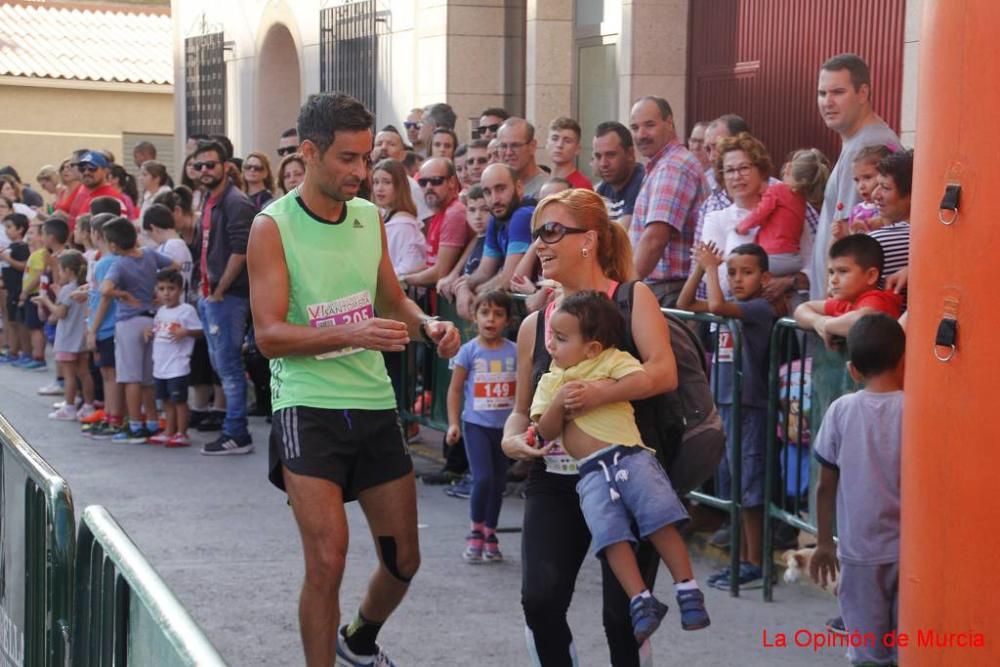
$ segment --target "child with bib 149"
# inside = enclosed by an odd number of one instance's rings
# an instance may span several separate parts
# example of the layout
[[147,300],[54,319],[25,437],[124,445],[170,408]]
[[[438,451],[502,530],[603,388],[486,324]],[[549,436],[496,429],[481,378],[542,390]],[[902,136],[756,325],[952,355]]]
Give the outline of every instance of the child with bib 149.
[[642,444],[631,403],[623,401],[599,406],[581,415],[567,414],[564,396],[570,383],[612,379],[622,383],[652,384],[637,358],[620,349],[625,333],[624,320],[617,306],[602,292],[586,291],[565,297],[551,317],[552,336],[547,345],[552,361],[549,372],[543,375],[536,389],[529,416],[537,425],[537,434],[547,441],[561,436],[563,449],[579,461],[580,480],[577,485],[581,506],[598,557],[605,559],[630,599],[630,614],[636,641],[641,644],[658,628],[668,609],[644,585],[633,549],[637,539],[631,525],[636,524],[640,538],[650,540],[672,574],[683,630],[697,630],[710,625],[703,595],[693,577],[689,554],[677,527],[689,517],[653,451]]
[[454,359],[447,401],[449,427],[446,434],[447,445],[454,446],[461,437],[464,441],[472,477],[470,500],[471,531],[467,537],[463,557],[468,563],[500,562],[502,557],[496,532],[509,463],[501,448],[504,423],[513,409],[516,383],[517,349],[513,342],[504,337],[504,332],[510,322],[513,304],[510,295],[501,291],[490,291],[478,296],[474,304],[474,312],[478,333],[477,337],[463,345]]

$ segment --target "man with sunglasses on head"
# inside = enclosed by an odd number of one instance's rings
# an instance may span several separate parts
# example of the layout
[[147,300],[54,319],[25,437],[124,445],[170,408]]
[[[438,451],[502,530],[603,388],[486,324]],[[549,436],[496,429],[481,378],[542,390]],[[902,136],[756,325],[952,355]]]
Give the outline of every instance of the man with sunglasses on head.
[[[453,356],[461,343],[457,329],[450,323],[432,321],[400,288],[389,258],[385,230],[374,205],[356,196],[367,175],[372,143],[372,116],[359,101],[343,94],[312,94],[298,116],[307,175],[299,189],[272,203],[254,222],[249,247],[256,343],[271,360],[274,411],[270,442],[270,481],[287,493],[300,533],[305,559],[305,576],[298,609],[307,667],[353,666],[392,667],[393,663],[375,642],[380,629],[403,599],[420,564],[413,466],[401,431],[395,396],[381,352],[402,352],[410,341],[422,340],[435,345],[441,358]],[[374,539],[378,562],[356,616],[348,624],[340,625],[340,590],[348,548],[348,524],[345,503],[358,500]]]
[[249,315],[249,283],[246,266],[247,245],[250,227],[257,210],[246,194],[232,184],[226,173],[226,148],[218,142],[210,141],[201,143],[194,153],[193,169],[199,173],[198,182],[207,193],[201,220],[200,287],[199,313],[202,320],[211,363],[220,379],[226,399],[226,413],[221,434],[216,440],[203,446],[201,453],[205,455],[223,455],[248,454],[254,449],[248,429],[246,394],[247,388],[242,353],[242,347]]
[[128,210],[127,198],[118,188],[108,182],[108,177],[110,166],[105,156],[101,152],[88,150],[80,154],[75,165],[80,174],[82,187],[79,197],[73,201],[68,221],[71,231],[75,226],[75,222],[78,215],[88,212],[92,200],[103,196],[110,196],[121,202],[123,211]]
[[477,128],[478,134],[478,138],[486,140],[488,142],[496,137],[502,124],[511,116],[505,109],[497,107],[492,107],[483,110],[479,119]]
[[276,152],[279,158],[283,158],[298,151],[299,145],[299,139],[297,129],[293,127],[285,130],[281,135],[279,139],[279,144]]
[[431,286],[436,284],[438,280],[448,275],[458,260],[471,237],[472,232],[466,221],[466,210],[458,196],[461,189],[453,163],[447,158],[431,158],[423,163],[418,174],[417,182],[423,191],[423,198],[433,213],[427,221],[426,233],[428,248],[427,268],[417,273],[399,277],[407,285]]
[[524,197],[536,199],[540,190],[548,179],[548,174],[541,170],[537,164],[535,156],[537,145],[534,126],[523,118],[510,117],[501,125],[497,136],[500,159],[511,168],[522,185]]

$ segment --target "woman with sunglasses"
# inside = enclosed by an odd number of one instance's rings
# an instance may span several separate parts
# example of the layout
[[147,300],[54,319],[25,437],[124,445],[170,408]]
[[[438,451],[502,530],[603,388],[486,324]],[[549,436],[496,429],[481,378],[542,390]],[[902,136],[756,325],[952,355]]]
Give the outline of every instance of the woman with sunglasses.
[[274,197],[274,178],[271,171],[269,159],[263,152],[251,152],[244,158],[242,166],[244,190],[258,211],[262,210]]
[[[586,290],[599,290],[613,297],[620,284],[634,278],[631,247],[625,229],[609,220],[603,199],[592,191],[572,189],[547,197],[536,208],[532,222],[534,246],[541,264],[543,277],[561,284],[563,293],[545,309],[527,316],[520,328],[517,341],[518,355],[515,407],[505,426],[503,448],[510,458],[533,461],[527,484],[523,528],[522,602],[533,663],[547,667],[574,665],[575,649],[566,616],[579,570],[589,548],[591,537],[583,517],[575,487],[579,477],[575,462],[552,442],[539,448],[527,441],[528,413],[538,379],[548,370],[551,361],[545,342],[551,334],[547,321],[563,296]],[[641,363],[655,383],[648,397],[677,387],[677,371],[668,329],[653,293],[640,281],[635,284],[630,328]],[[639,665],[639,648],[632,634],[628,608],[629,600],[606,564],[602,563],[603,595],[603,619],[613,666]],[[626,395],[611,381],[581,384],[565,395],[567,411],[581,413],[610,402],[642,399],[648,395]],[[638,561],[650,591],[659,561],[655,550],[648,544],[640,543]]]

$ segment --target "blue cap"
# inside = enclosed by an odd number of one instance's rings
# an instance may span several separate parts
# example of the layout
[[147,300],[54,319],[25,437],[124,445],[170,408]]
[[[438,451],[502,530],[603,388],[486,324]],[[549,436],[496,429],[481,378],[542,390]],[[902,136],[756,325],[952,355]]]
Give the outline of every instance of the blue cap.
[[101,153],[93,151],[88,151],[82,155],[77,162],[77,164],[89,163],[101,168],[106,168],[109,166],[106,157]]

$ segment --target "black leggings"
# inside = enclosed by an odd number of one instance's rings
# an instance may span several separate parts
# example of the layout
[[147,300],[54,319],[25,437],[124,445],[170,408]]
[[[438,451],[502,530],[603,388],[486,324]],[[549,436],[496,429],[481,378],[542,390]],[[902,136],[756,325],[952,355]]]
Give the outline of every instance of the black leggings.
[[[580,568],[589,550],[591,538],[581,511],[575,485],[579,476],[549,474],[538,461],[531,471],[526,489],[522,543],[522,602],[526,623],[533,636],[533,648],[541,667],[570,667],[573,663],[571,648],[572,636],[566,616]],[[634,638],[628,611],[629,599],[606,563],[602,558],[603,622],[610,652],[610,662],[613,667],[639,667],[638,645]],[[648,587],[652,590],[660,560],[654,548],[647,542],[641,542],[637,555],[639,566]]]

